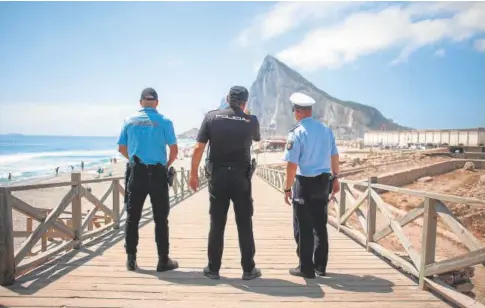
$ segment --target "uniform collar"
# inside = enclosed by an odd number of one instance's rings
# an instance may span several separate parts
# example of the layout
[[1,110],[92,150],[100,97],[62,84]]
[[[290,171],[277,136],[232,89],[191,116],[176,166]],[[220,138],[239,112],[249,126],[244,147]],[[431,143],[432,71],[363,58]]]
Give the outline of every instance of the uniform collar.
[[303,119],[299,121],[300,124],[311,121],[312,119],[312,117],[305,117],[307,118],[303,118]]
[[156,108],[150,107],[143,107],[138,111],[148,111],[155,112],[157,111]]

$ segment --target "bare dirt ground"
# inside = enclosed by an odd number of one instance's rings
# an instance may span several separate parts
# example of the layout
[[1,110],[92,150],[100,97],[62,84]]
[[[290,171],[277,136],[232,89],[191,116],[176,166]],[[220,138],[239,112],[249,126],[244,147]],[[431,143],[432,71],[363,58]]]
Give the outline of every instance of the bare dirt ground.
[[[485,200],[485,170],[467,170],[459,169],[451,172],[433,177],[426,182],[416,181],[412,184],[403,187],[416,190],[435,192]],[[464,204],[444,202],[459,221],[481,241],[485,244],[485,207],[477,208]],[[438,234],[436,253],[437,261],[452,258],[467,253],[468,249],[457,241],[443,235],[443,230],[452,231],[444,222],[438,219]],[[347,179],[365,179],[371,173],[378,176],[387,173],[430,164],[449,159],[450,158],[435,158],[426,157],[422,158],[415,158],[410,161],[396,165],[392,164],[383,166],[345,177]],[[396,208],[407,212],[413,209],[422,202],[424,198],[390,192],[379,195],[383,200]],[[474,286],[473,294],[469,294],[475,297],[480,303],[485,303],[485,267],[477,264],[474,268],[474,276],[471,280]],[[422,236],[422,226],[411,223],[402,229],[414,248],[419,252],[421,248]],[[399,252],[405,255],[406,253],[400,241],[395,235],[392,234],[379,241],[379,244],[391,250]],[[377,230],[380,230],[388,225],[386,217],[378,210]],[[351,219],[351,225],[355,228],[360,228],[356,219]],[[401,215],[395,215],[395,220]]]

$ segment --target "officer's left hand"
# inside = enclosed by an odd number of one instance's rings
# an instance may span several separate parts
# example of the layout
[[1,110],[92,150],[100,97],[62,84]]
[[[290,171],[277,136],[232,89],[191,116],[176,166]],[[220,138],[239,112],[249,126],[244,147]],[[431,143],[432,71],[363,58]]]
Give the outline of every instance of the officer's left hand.
[[333,198],[335,195],[336,194],[340,191],[340,184],[338,178],[337,178],[333,180],[332,194],[330,200],[333,199]]
[[199,185],[198,177],[196,176],[192,176],[192,174],[189,180],[189,185],[192,190],[196,191]]
[[284,197],[285,199],[285,203],[289,205],[291,205],[290,201],[289,201],[291,198],[291,191],[287,192],[285,192],[285,197]]

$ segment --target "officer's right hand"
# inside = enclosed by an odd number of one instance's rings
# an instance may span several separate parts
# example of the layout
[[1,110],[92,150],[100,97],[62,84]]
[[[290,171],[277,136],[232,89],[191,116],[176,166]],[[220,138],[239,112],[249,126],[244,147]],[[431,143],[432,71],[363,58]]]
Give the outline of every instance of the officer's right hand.
[[291,191],[287,192],[285,192],[285,203],[289,205],[291,205],[290,201],[289,201],[291,198]]
[[191,175],[189,181],[189,185],[192,190],[196,191],[198,188],[199,184],[198,177],[195,175]]

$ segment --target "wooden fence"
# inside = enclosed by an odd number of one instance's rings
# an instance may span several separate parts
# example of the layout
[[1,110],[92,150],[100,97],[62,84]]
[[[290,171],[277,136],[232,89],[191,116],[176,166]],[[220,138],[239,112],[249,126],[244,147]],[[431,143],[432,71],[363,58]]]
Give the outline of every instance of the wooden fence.
[[[125,190],[120,182],[124,182],[124,177],[112,177],[90,180],[81,180],[81,173],[71,173],[71,181],[31,185],[0,187],[0,285],[5,286],[14,284],[15,278],[52,259],[64,252],[81,248],[84,242],[95,239],[114,229],[119,229],[121,223],[125,221],[125,205],[121,206],[121,202],[124,198]],[[42,209],[32,206],[13,194],[20,191],[27,191],[58,187],[70,187],[68,192],[54,209]],[[173,185],[170,189],[170,200],[171,206],[195,193],[188,187],[190,171],[182,169],[176,173]],[[13,210],[26,216],[26,230],[14,230],[13,221]],[[104,183],[111,183],[100,199],[94,195],[86,184]],[[202,167],[199,171],[199,189],[205,187],[207,182]],[[82,197],[95,207],[86,213],[82,213]],[[14,240],[18,237],[26,238],[18,249],[14,249]],[[112,197],[111,208],[105,204],[109,197]],[[33,220],[38,222],[37,228],[33,229]],[[71,211],[65,211],[68,206],[71,206]],[[104,215],[96,215],[99,211]]]
[[[329,216],[329,222],[340,231],[346,234],[364,246],[367,250],[386,258],[399,267],[419,279],[419,288],[424,289],[430,288],[462,307],[485,307],[474,300],[450,287],[435,275],[437,275],[479,264],[485,265],[485,246],[469,231],[463,225],[443,202],[453,202],[465,204],[471,207],[485,207],[485,201],[476,199],[414,190],[378,184],[374,176],[365,181],[353,181],[340,179],[341,186],[338,194],[329,205],[329,213],[334,216]],[[439,216],[443,221],[456,236],[470,251],[464,255],[436,262],[437,221]],[[425,198],[421,204],[398,219],[394,218],[393,211],[394,207],[383,200],[378,193],[391,192]],[[285,186],[286,175],[285,171],[259,167],[256,174],[282,193]],[[420,252],[413,246],[410,240],[404,233],[402,228],[423,216]],[[394,232],[409,256],[409,261],[392,251],[376,243]],[[386,226],[380,230],[376,230],[377,226],[377,208],[387,220]],[[360,228],[354,228],[348,223],[352,215],[359,222]]]

